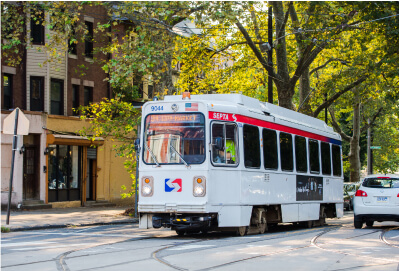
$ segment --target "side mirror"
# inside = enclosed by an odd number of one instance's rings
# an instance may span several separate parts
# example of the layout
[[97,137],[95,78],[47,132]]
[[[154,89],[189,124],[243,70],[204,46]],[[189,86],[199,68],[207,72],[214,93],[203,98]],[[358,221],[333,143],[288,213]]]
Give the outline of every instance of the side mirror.
[[134,143],[136,153],[139,149],[140,145],[140,140],[141,139],[137,138]]
[[215,145],[214,143],[215,149],[219,150],[223,150],[223,139],[220,137],[216,137],[215,140]]

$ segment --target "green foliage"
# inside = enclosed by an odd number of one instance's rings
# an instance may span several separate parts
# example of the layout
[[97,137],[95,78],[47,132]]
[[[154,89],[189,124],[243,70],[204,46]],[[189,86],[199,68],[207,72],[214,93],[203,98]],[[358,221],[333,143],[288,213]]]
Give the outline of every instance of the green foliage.
[[9,227],[1,226],[1,231],[2,233],[6,233],[10,232],[10,228]]

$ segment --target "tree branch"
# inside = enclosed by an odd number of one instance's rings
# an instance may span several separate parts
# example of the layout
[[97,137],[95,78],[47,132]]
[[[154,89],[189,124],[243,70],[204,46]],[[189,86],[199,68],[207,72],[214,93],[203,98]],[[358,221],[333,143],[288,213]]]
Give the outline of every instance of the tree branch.
[[290,0],[288,9],[285,14],[284,21],[280,28],[277,32],[277,36],[276,37],[278,41],[281,37],[281,34],[285,28],[286,24],[288,20],[290,7],[293,5],[293,2],[291,1]]
[[361,133],[365,131],[371,126],[373,125],[376,119],[381,113],[383,111],[383,107],[381,107],[376,113],[372,118],[372,120],[361,128]]
[[329,112],[331,116],[332,125],[333,127],[336,131],[338,133],[341,135],[342,139],[348,142],[350,142],[352,138],[344,133],[340,127],[337,121],[336,120],[334,112],[331,108],[329,108]]
[[346,87],[342,90],[336,93],[325,102],[316,109],[313,113],[313,117],[317,117],[320,112],[324,109],[327,108],[336,100],[342,95],[357,86],[364,82],[364,81],[369,77],[365,75],[360,78]]
[[255,55],[258,60],[264,68],[268,71],[269,75],[273,78],[277,78],[277,75],[274,73],[273,68],[272,66],[268,65],[268,63],[264,58],[262,55],[262,54],[255,45],[245,28],[242,25],[237,18],[237,20],[236,24],[240,31],[243,35],[249,46],[251,48]]
[[330,62],[337,61],[341,62],[341,64],[346,65],[348,64],[346,63],[350,63],[350,62],[337,58],[330,58],[329,60],[324,63],[324,64],[317,67],[311,70],[309,74],[310,74],[310,75],[319,70],[322,69],[327,66]]

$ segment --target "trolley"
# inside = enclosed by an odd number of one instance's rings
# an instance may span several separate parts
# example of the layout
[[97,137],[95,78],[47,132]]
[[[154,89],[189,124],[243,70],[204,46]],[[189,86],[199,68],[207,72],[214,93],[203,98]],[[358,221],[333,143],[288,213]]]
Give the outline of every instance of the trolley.
[[300,223],[307,227],[323,225],[326,218],[343,217],[343,177],[341,137],[322,121],[281,107],[239,94],[216,94],[194,95],[186,93],[182,95],[165,96],[164,101],[152,101],[144,104],[142,111],[139,169],[139,198],[138,207],[140,228],[170,228],[180,234],[188,232],[206,232],[212,230],[234,230],[240,235],[245,235],[249,230],[263,233],[271,226],[281,223]]

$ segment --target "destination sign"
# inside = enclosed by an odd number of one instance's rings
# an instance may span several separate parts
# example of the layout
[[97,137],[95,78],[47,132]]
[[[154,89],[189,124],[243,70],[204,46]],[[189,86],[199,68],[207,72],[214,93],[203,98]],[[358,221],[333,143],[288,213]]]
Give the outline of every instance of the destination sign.
[[147,122],[152,123],[150,124],[159,123],[199,123],[203,122],[203,117],[201,118],[202,114],[161,114],[157,115],[151,115],[147,116]]

